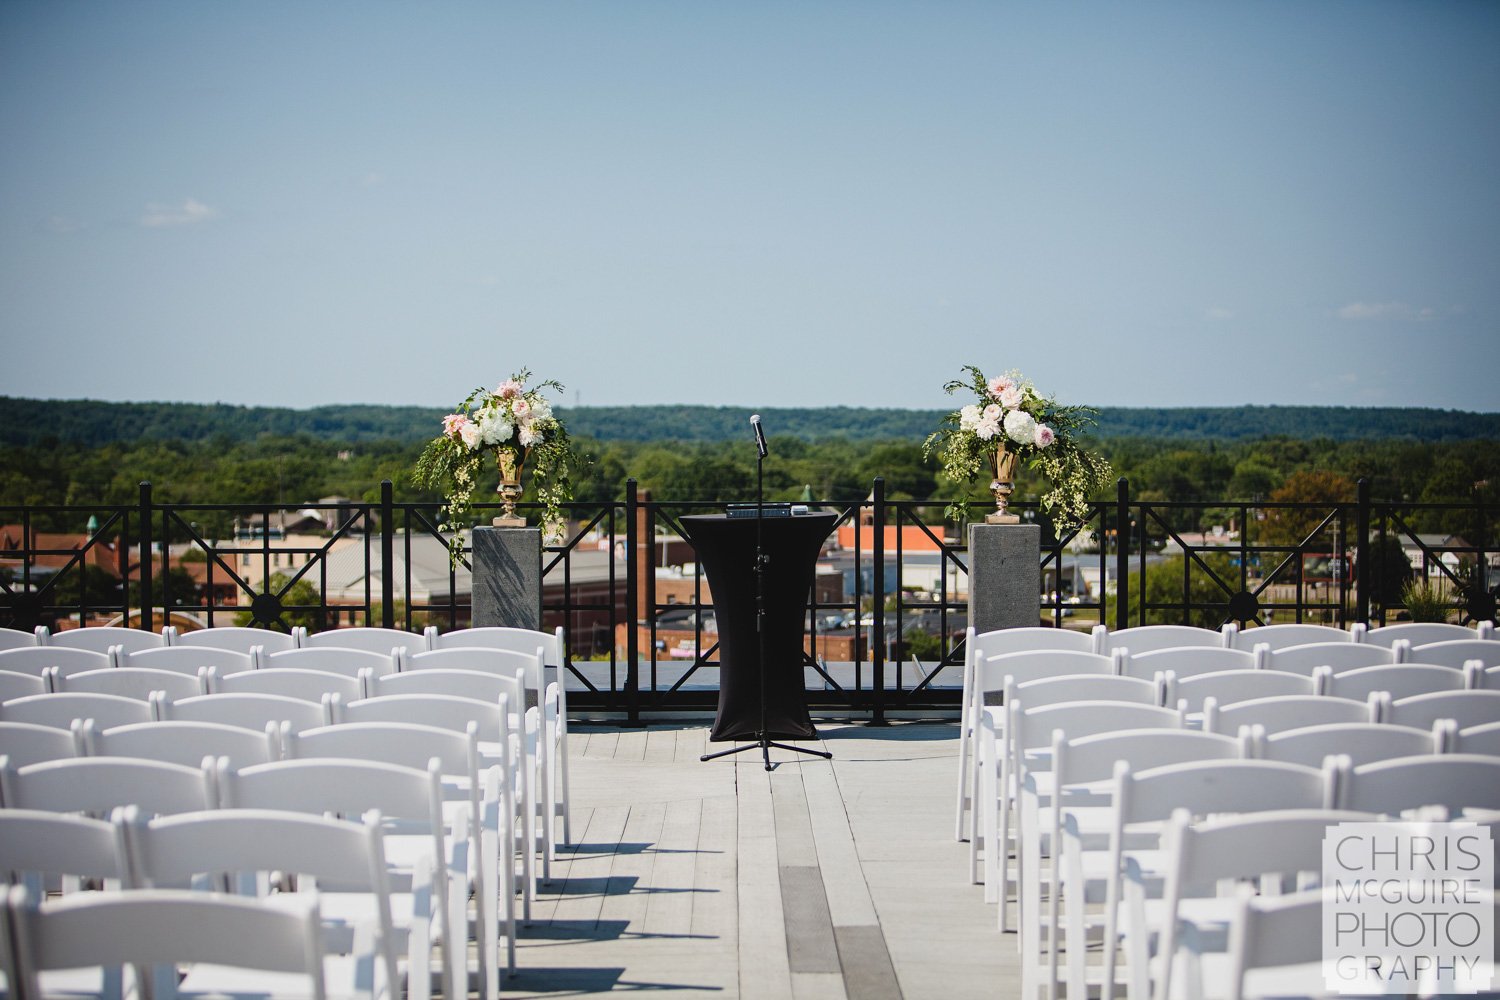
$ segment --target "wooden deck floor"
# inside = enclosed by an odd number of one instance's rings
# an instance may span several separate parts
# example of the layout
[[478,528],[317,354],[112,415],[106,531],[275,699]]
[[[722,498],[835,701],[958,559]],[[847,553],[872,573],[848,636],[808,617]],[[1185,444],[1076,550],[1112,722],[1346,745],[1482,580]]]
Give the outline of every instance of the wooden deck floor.
[[705,725],[653,724],[648,730],[577,726],[571,733],[573,845],[562,850],[530,925],[520,934],[519,971],[503,985],[506,997],[585,997],[621,992],[670,994],[674,997],[951,1000],[1018,995],[1016,938],[996,932],[994,911],[966,880],[967,846],[951,839],[957,726],[943,723],[897,723],[887,727],[821,725],[819,747],[835,754],[831,763],[775,749],[769,774],[756,751],[701,764],[699,755],[728,745],[707,743]]

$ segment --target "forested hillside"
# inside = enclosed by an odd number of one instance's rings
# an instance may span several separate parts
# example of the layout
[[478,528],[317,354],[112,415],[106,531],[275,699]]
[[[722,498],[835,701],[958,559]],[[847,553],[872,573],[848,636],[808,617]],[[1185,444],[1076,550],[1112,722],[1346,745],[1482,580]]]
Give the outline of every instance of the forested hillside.
[[[266,436],[308,435],[325,441],[353,444],[381,441],[412,443],[434,435],[444,410],[411,406],[342,405],[297,409],[182,403],[122,403],[85,400],[37,400],[0,396],[0,444],[24,446],[50,440],[98,445],[145,440],[247,442]],[[1430,409],[1246,406],[1218,408],[1106,408],[1100,411],[1096,437],[1233,442],[1277,437],[1434,442],[1500,439],[1500,413],[1472,413]],[[732,441],[746,437],[749,411],[742,407],[664,406],[557,408],[573,434],[601,441]],[[844,438],[852,441],[921,440],[940,422],[944,411],[833,407],[825,408],[768,408],[761,410],[768,433],[812,441]]]

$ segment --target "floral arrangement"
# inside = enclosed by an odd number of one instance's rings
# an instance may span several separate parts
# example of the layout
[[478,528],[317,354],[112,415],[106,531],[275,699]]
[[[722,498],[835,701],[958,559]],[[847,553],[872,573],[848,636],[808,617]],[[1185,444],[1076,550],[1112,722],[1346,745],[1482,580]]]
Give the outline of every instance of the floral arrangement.
[[[1052,487],[1041,496],[1041,504],[1060,533],[1084,522],[1089,497],[1109,484],[1112,472],[1109,462],[1081,448],[1076,437],[1095,422],[1097,412],[1089,407],[1059,405],[1052,397],[1044,397],[1017,370],[989,379],[977,366],[963,366],[970,378],[951,381],[943,387],[948,394],[970,388],[979,400],[945,416],[944,426],[926,438],[924,455],[938,455],[943,473],[951,482],[967,487],[983,477],[986,482],[994,476],[996,453],[1005,448],[1049,480]],[[966,514],[970,497],[967,493],[947,507],[947,516],[958,521]]]
[[549,379],[527,389],[530,371],[523,369],[492,389],[476,388],[442,422],[442,434],[430,441],[417,461],[412,477],[416,486],[443,488],[445,496],[443,520],[451,528],[450,551],[457,561],[466,542],[466,517],[471,510],[478,477],[488,457],[493,456],[502,471],[509,467],[518,482],[522,465],[531,467],[537,499],[543,504],[543,531],[550,537],[560,533],[562,524],[561,505],[572,499],[570,471],[576,460],[566,429],[554,413],[542,390],[562,391],[562,384]]

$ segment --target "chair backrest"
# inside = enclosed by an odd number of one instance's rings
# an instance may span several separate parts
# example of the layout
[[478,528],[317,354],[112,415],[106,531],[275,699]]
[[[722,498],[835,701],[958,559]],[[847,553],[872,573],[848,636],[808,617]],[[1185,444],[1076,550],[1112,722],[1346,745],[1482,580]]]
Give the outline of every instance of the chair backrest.
[[508,696],[512,710],[524,702],[524,672],[519,670],[512,676],[467,670],[453,670],[438,668],[403,672],[372,679],[370,697],[411,694],[418,695],[446,695],[496,703],[502,695]]
[[0,702],[33,695],[49,693],[50,675],[32,675],[0,670]]
[[160,699],[156,702],[159,718],[165,721],[188,721],[211,722],[263,731],[269,722],[283,723],[292,731],[314,728],[329,724],[332,720],[330,706],[272,694],[225,693],[204,695],[180,700]]
[[1235,631],[1231,637],[1232,648],[1252,651],[1262,644],[1274,651],[1293,646],[1315,643],[1349,643],[1356,640],[1352,632],[1333,626],[1310,623],[1284,623]]
[[1201,712],[1206,698],[1213,697],[1221,707],[1258,698],[1293,695],[1310,696],[1318,693],[1313,678],[1290,673],[1251,669],[1232,669],[1200,674],[1179,680],[1174,673],[1168,675],[1165,692],[1166,704],[1184,708],[1190,712]]
[[1054,731],[1059,730],[1070,740],[1094,734],[1132,729],[1182,729],[1185,725],[1185,715],[1175,710],[1155,705],[1097,701],[1080,701],[1030,708],[1019,698],[1010,706],[1010,728],[1018,762],[1024,762],[1026,751],[1051,747]]
[[436,759],[444,776],[477,776],[479,765],[477,724],[464,731],[414,723],[360,722],[328,726],[289,735],[285,742],[285,755],[288,760],[319,758],[338,758],[383,763],[413,768],[423,768]]
[[152,702],[105,694],[63,692],[30,696],[16,699],[0,704],[0,721],[26,722],[63,729],[70,729],[74,720],[92,718],[104,727],[150,721],[155,717]]
[[1019,684],[1012,682],[1006,686],[1004,698],[1007,703],[1022,702],[1030,709],[1076,701],[1114,701],[1158,706],[1162,704],[1164,686],[1160,679],[1152,680],[1111,675],[1076,674],[1041,678]]
[[1120,670],[1126,676],[1152,678],[1157,673],[1173,672],[1179,680],[1206,673],[1228,670],[1255,670],[1259,664],[1256,654],[1242,650],[1205,646],[1175,646],[1139,653],[1131,650],[1123,658]]
[[139,667],[116,667],[70,674],[55,674],[52,682],[55,691],[107,694],[138,700],[149,700],[152,691],[161,691],[174,698],[185,698],[206,693],[202,674],[197,677],[178,672]]
[[1500,640],[1467,638],[1465,639],[1440,641],[1411,647],[1408,659],[1413,662],[1435,664],[1461,669],[1468,661],[1479,660],[1486,668],[1500,665]]
[[160,648],[143,650],[118,656],[115,665],[119,667],[142,667],[176,672],[196,677],[204,668],[213,667],[221,675],[253,669],[254,662],[249,652],[196,645],[170,645]]
[[1262,731],[1257,731],[1251,751],[1256,758],[1321,767],[1327,757],[1341,755],[1350,758],[1351,765],[1360,765],[1380,760],[1442,752],[1440,729],[1436,726],[1427,730],[1381,723],[1359,722],[1324,724],[1283,731],[1266,737]]
[[209,682],[214,693],[248,693],[277,695],[320,704],[326,695],[336,694],[343,700],[354,700],[366,696],[365,675],[348,676],[317,670],[274,667],[266,669],[242,671],[227,675],[211,674]]
[[362,671],[367,671],[373,676],[382,676],[395,672],[396,662],[390,650],[383,652],[331,646],[301,649],[294,649],[262,653],[256,669],[283,669],[287,668],[325,672],[353,678],[359,677]]
[[1001,654],[1047,650],[1067,650],[1081,652],[1094,652],[1093,637],[1088,633],[1068,629],[1038,626],[1024,626],[995,630],[973,634],[967,645],[967,652],[976,661]]
[[133,964],[194,963],[303,975],[307,982],[305,996],[325,1000],[322,930],[317,897],[312,893],[279,902],[274,908],[259,900],[181,890],[144,890],[128,893],[81,893],[39,904],[25,887],[13,887],[6,903],[16,947],[15,959],[21,996],[41,996],[40,974],[48,970],[98,966],[122,969]]
[[1240,759],[1198,761],[1168,765],[1135,772],[1126,765],[1117,766],[1114,795],[1117,832],[1137,823],[1156,823],[1168,820],[1177,809],[1186,809],[1193,817],[1285,809],[1321,809],[1334,807],[1335,774],[1333,770],[1265,760]]
[[1500,691],[1490,690],[1437,691],[1398,699],[1391,702],[1382,721],[1419,728],[1429,727],[1439,719],[1452,719],[1462,729],[1486,723],[1500,721]]
[[1340,779],[1340,807],[1390,815],[1427,806],[1442,806],[1454,815],[1468,808],[1500,810],[1500,758],[1475,754],[1449,753],[1397,758],[1356,766]]
[[1451,752],[1486,755],[1500,757],[1500,722],[1492,722],[1457,730],[1449,748]]
[[1450,623],[1433,623],[1406,622],[1368,629],[1360,641],[1370,644],[1388,646],[1399,640],[1405,640],[1413,646],[1452,640],[1483,638],[1476,629]]
[[1054,733],[1053,750],[1053,773],[1057,787],[1113,781],[1115,762],[1126,761],[1135,772],[1166,765],[1197,760],[1236,759],[1244,757],[1245,743],[1236,737],[1184,729],[1147,728],[1111,731],[1070,738],[1060,731]]
[[56,667],[59,673],[65,675],[111,667],[111,661],[108,653],[89,650],[47,646],[43,647],[31,646],[0,651],[0,670],[40,676],[49,668]]
[[974,690],[981,701],[985,692],[1003,693],[1007,678],[1017,684],[1045,678],[1075,675],[1109,676],[1116,673],[1116,661],[1109,656],[1074,650],[1041,650],[1032,652],[1003,653],[975,661]]
[[77,730],[83,753],[89,756],[140,758],[197,767],[205,757],[227,757],[232,766],[248,766],[280,759],[280,729],[276,723],[268,723],[262,731],[210,722],[158,721],[99,730],[90,720]]
[[481,741],[496,742],[507,739],[509,734],[508,707],[512,695],[503,694],[497,700],[486,700],[438,694],[398,694],[363,699],[343,705],[341,725],[360,723],[406,723],[441,728],[464,734],[471,724],[477,727],[477,736]]
[[1263,669],[1289,672],[1311,676],[1319,667],[1328,666],[1336,673],[1352,669],[1397,662],[1395,650],[1391,647],[1350,642],[1317,642],[1270,650],[1263,662]]
[[90,626],[37,636],[40,644],[54,648],[72,648],[107,653],[114,647],[121,647],[126,651],[135,651],[153,648],[163,648],[166,644],[166,637],[161,633],[116,626]]
[[108,879],[124,886],[128,875],[113,825],[105,819],[49,810],[0,808],[0,871],[32,882],[34,888],[40,888],[43,876],[72,876],[91,879]]
[[1387,692],[1393,700],[1414,695],[1442,691],[1462,690],[1478,678],[1448,667],[1417,663],[1400,663],[1360,668],[1339,673],[1328,672],[1322,679],[1323,693],[1328,696],[1366,701],[1371,693],[1379,691]]
[[1205,731],[1229,734],[1238,733],[1240,726],[1261,725],[1268,734],[1315,725],[1335,723],[1362,722],[1366,723],[1380,721],[1373,704],[1313,695],[1283,695],[1248,700],[1221,708],[1215,699],[1206,699],[1203,708],[1203,727]]
[[31,723],[0,721],[0,756],[8,757],[12,767],[19,767],[47,760],[64,759],[78,754],[72,732],[68,729]]
[[7,807],[87,813],[103,816],[115,808],[135,804],[146,814],[162,814],[214,808],[218,802],[211,760],[194,767],[135,758],[113,757],[84,757],[43,762],[24,767],[0,769],[0,803]]
[[264,629],[240,626],[216,626],[187,632],[173,633],[171,641],[173,645],[186,646],[198,646],[249,653],[257,646],[269,653],[295,648],[295,639],[291,634]]
[[1229,637],[1225,632],[1195,626],[1179,625],[1143,625],[1112,631],[1102,624],[1094,628],[1095,652],[1106,654],[1118,649],[1127,650],[1133,655],[1184,646],[1224,647]]
[[564,652],[562,628],[550,632],[506,627],[476,627],[454,630],[446,633],[440,632],[436,626],[428,626],[424,632],[430,651],[466,647],[474,647],[507,650],[529,654],[539,647],[543,650],[544,664],[553,668],[561,665]]
[[453,670],[469,670],[514,677],[519,670],[523,672],[525,686],[532,695],[527,701],[540,704],[540,680],[542,676],[542,659],[535,648],[529,652],[483,647],[445,647],[420,653],[398,655],[399,672],[436,669]]
[[36,634],[14,629],[0,627],[0,651],[16,648],[23,648],[38,645]]
[[362,627],[340,628],[314,633],[308,632],[305,627],[299,626],[292,630],[298,648],[310,648],[331,647],[356,649],[390,655],[395,648],[401,648],[413,653],[424,651],[429,648],[427,635],[380,627]]

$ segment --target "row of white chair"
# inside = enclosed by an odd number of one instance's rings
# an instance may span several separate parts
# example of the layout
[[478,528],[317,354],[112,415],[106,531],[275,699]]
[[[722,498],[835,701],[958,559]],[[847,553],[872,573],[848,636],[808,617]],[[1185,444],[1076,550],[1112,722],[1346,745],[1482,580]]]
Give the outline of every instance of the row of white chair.
[[[130,804],[153,816],[217,808],[267,808],[358,816],[371,807],[380,809],[388,818],[423,824],[421,835],[437,857],[447,859],[446,875],[435,886],[435,912],[445,915],[439,938],[443,950],[444,990],[452,996],[454,965],[468,936],[480,942],[478,965],[485,998],[492,998],[498,970],[499,915],[508,949],[507,965],[514,966],[516,825],[515,788],[521,773],[514,765],[514,739],[486,744],[496,756],[482,756],[479,728],[470,721],[463,730],[411,723],[369,722],[344,724],[287,735],[285,749],[289,759],[236,768],[225,758],[206,758],[199,767],[128,757],[65,759],[0,770],[0,789],[6,808],[0,810],[0,823],[14,808],[107,815],[110,808]],[[531,899],[529,853],[522,842],[520,852],[525,900]],[[240,860],[227,852],[218,861],[228,871]],[[452,781],[452,802],[444,802],[444,778]],[[472,925],[464,913],[472,896],[475,906]]]
[[[164,626],[159,633],[117,626],[91,626],[52,633],[46,626],[37,626],[31,633],[0,627],[0,650],[38,646],[107,652],[111,647],[122,646],[128,652],[171,646],[187,646],[245,652],[256,646],[275,652],[296,648],[335,647],[363,649],[386,653],[397,647],[414,652],[460,645],[473,645],[474,634],[482,634],[488,627],[454,630],[444,634],[437,626],[427,626],[421,633],[375,626],[342,628],[312,633],[300,625],[286,632],[243,626],[219,626],[183,632],[172,626]],[[555,652],[559,659],[549,659],[549,663],[560,662],[560,649]]]

